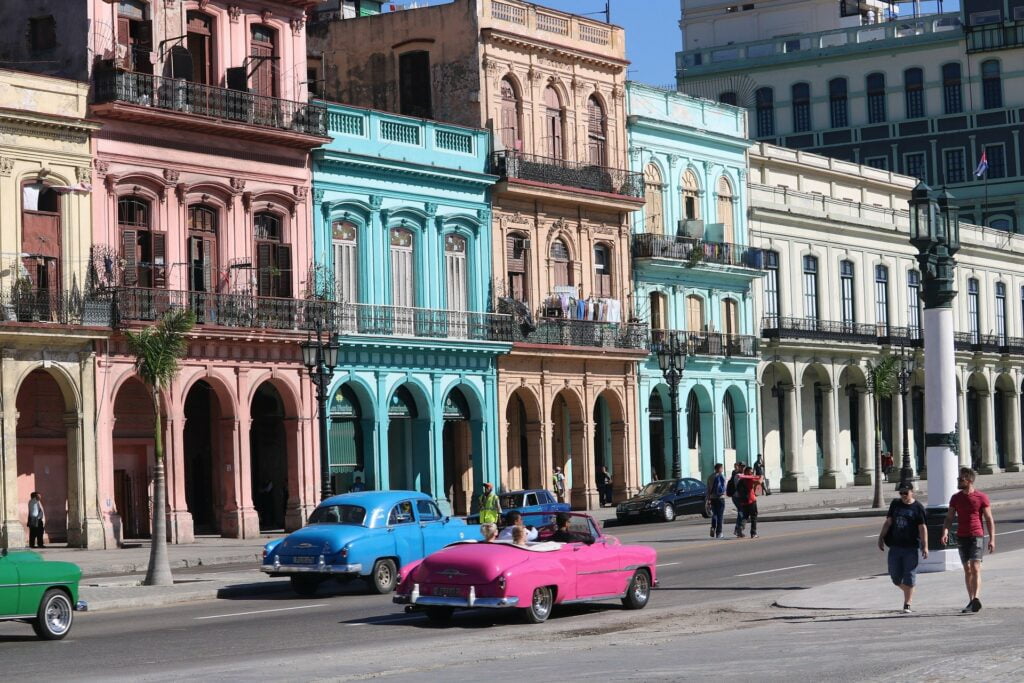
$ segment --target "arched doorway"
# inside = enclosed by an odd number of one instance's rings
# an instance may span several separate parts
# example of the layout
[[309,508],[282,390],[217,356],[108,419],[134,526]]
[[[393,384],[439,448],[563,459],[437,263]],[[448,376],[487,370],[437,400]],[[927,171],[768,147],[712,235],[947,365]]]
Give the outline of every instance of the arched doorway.
[[704,387],[698,384],[693,386],[686,395],[685,408],[686,427],[681,466],[683,476],[706,479],[705,474],[710,474],[710,469],[704,472],[704,463],[713,461],[717,450],[715,443],[715,426],[713,421],[716,413],[711,399]]
[[361,402],[350,384],[343,384],[335,392],[329,404],[330,425],[329,430],[329,454],[328,458],[332,488],[335,494],[348,492],[355,482],[355,477],[360,476],[363,484],[369,488],[371,484],[363,473],[365,465],[364,419]]
[[253,504],[257,512],[261,530],[278,529],[283,530],[285,525],[285,511],[288,494],[287,449],[284,420],[285,414],[282,399],[277,389],[269,382],[265,382],[257,388],[251,404],[250,447],[251,479]]
[[124,383],[117,392],[114,405],[113,448],[113,462],[114,506],[120,522],[120,539],[150,538],[151,534],[149,469],[154,441],[154,420],[152,397],[142,382],[134,378]]
[[427,411],[421,410],[410,388],[405,384],[396,389],[388,403],[388,445],[389,479],[388,488],[395,490],[416,490],[432,494],[430,482],[430,466],[432,455],[432,450],[429,445],[429,423],[425,416]]
[[510,490],[521,488],[539,488],[546,487],[550,474],[543,471],[541,459],[542,442],[540,429],[539,408],[534,395],[524,389],[519,389],[511,395],[506,407],[507,434],[506,439],[507,467],[506,483]]
[[595,484],[597,473],[602,465],[607,468],[612,480],[613,500],[627,498],[631,487],[636,485],[626,468],[626,441],[623,409],[618,395],[610,389],[601,393],[595,401],[593,410],[594,466]]
[[650,481],[658,480],[671,472],[671,465],[667,459],[667,454],[671,450],[666,448],[665,408],[660,392],[656,387],[649,396],[648,409],[649,453]]
[[442,434],[444,469],[444,492],[452,507],[453,515],[464,515],[469,513],[473,493],[476,489],[474,485],[474,463],[470,422],[470,409],[465,397],[457,387],[449,392],[443,405],[443,429]]
[[189,391],[185,401],[185,421],[183,433],[185,489],[186,504],[192,516],[194,532],[198,534],[219,533],[222,495],[218,489],[219,453],[216,442],[217,428],[221,417],[218,403],[211,384],[201,380],[195,383]]
[[16,432],[17,489],[19,517],[27,532],[27,504],[32,492],[39,492],[45,513],[44,544],[68,542],[69,538],[69,520],[69,505],[69,488],[68,429],[63,420],[69,411],[61,387],[47,370],[37,369],[29,373],[19,388],[16,400],[17,421]]
[[[723,434],[723,446],[722,451],[725,455],[726,460],[740,461],[751,466],[756,459],[757,454],[749,442],[749,430],[747,405],[745,396],[740,387],[733,385],[726,390],[722,402],[722,413],[721,418]],[[710,476],[713,470],[716,459],[716,453],[707,452],[702,454],[700,465],[701,472],[704,479]]]
[[588,499],[588,488],[593,491],[592,482],[588,487],[588,468],[583,458],[586,448],[583,430],[583,411],[578,399],[571,391],[563,390],[556,395],[552,404],[552,467],[559,466],[565,475],[569,502],[575,507],[585,508],[597,503],[596,492],[592,501]]

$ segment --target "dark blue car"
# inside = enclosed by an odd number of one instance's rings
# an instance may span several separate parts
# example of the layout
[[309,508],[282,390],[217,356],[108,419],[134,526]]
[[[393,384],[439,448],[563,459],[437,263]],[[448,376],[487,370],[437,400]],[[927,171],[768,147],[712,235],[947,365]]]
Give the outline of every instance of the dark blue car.
[[657,480],[648,484],[635,496],[619,504],[616,509],[617,519],[622,522],[653,518],[671,522],[678,515],[691,514],[700,514],[705,517],[709,516],[705,508],[706,486],[699,480],[691,478]]
[[531,513],[554,513],[571,510],[570,504],[558,502],[552,493],[544,489],[528,489],[503,493],[498,497],[503,513],[512,510],[516,510],[525,515]]

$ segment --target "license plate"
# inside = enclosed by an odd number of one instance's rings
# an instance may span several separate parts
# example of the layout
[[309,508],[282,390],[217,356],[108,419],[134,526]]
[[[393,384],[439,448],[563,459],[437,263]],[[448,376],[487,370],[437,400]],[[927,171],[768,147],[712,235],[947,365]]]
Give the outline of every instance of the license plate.
[[314,558],[309,556],[297,556],[292,558],[292,562],[295,564],[314,564]]
[[627,512],[630,515],[639,515],[640,511],[638,510],[631,510]]
[[441,597],[459,597],[459,589],[455,587],[438,586],[434,588],[434,595]]

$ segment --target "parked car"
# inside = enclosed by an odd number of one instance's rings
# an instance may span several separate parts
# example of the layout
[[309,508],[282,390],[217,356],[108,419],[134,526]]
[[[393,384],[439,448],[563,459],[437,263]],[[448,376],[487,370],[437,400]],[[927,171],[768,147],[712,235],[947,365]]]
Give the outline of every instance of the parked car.
[[621,522],[650,518],[672,521],[678,515],[699,513],[705,517],[709,516],[705,507],[706,485],[697,479],[688,478],[655,481],[648,484],[635,496],[619,504],[616,509],[616,517]]
[[511,510],[516,510],[523,514],[569,512],[571,508],[570,504],[558,502],[554,494],[544,489],[526,489],[528,490],[511,491],[500,495],[499,499],[502,511],[507,512]]
[[480,537],[478,527],[470,526],[463,520],[443,515],[434,500],[425,494],[413,491],[372,491],[338,495],[322,501],[310,516],[307,526],[283,538],[270,541],[264,547],[261,571],[275,577],[289,576],[293,590],[306,597],[315,593],[320,583],[332,578],[343,582],[358,577],[365,578],[373,592],[384,594],[391,592],[397,583],[400,569],[455,541]]
[[30,623],[38,636],[45,640],[61,640],[71,631],[74,612],[87,610],[86,603],[78,599],[81,569],[73,563],[44,560],[40,554],[32,551],[9,551],[3,548],[0,552],[0,621],[14,620]]
[[[462,542],[451,545],[406,568],[393,600],[410,610],[423,609],[431,620],[448,620],[456,608],[499,608],[519,609],[528,623],[541,623],[549,617],[554,606],[570,602],[620,600],[627,609],[640,609],[647,605],[652,587],[656,585],[656,551],[650,547],[638,545],[622,545],[618,539],[603,534],[598,524],[588,515],[580,513],[561,513],[569,515],[569,540],[556,543],[554,524],[536,524],[540,534],[537,542],[518,547],[510,541]],[[550,514],[524,516],[524,524],[547,520]]]

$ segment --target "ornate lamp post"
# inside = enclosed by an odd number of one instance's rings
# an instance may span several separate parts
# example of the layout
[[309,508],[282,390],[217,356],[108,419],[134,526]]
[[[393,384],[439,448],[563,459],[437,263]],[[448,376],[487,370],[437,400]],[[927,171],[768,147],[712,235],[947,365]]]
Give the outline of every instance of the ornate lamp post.
[[321,320],[317,320],[315,341],[308,333],[306,342],[301,343],[303,362],[311,380],[316,388],[316,396],[318,404],[318,419],[321,477],[321,501],[332,495],[332,485],[330,477],[328,455],[327,396],[333,373],[338,363],[339,346],[330,332],[324,335]]
[[913,374],[915,367],[915,357],[913,352],[902,346],[900,357],[900,365],[897,377],[902,401],[903,427],[903,439],[902,462],[897,490],[905,483],[912,483],[915,478],[912,470],[908,432],[913,433],[912,426],[909,422],[908,397],[910,392]]
[[658,358],[659,366],[669,387],[671,411],[673,421],[672,440],[672,478],[681,478],[681,450],[679,428],[679,385],[682,379],[688,350],[688,342],[684,334],[681,339],[678,332],[669,332],[663,340],[653,345]]
[[910,241],[918,250],[918,260],[923,279],[922,294],[924,305],[923,321],[925,349],[925,438],[927,470],[929,474],[928,520],[930,555],[922,564],[923,571],[940,571],[959,568],[956,552],[939,546],[942,521],[948,507],[948,501],[955,490],[955,479],[958,467],[958,434],[952,301],[956,298],[954,255],[960,247],[958,211],[948,193],[934,191],[921,182],[913,191],[910,203]]

